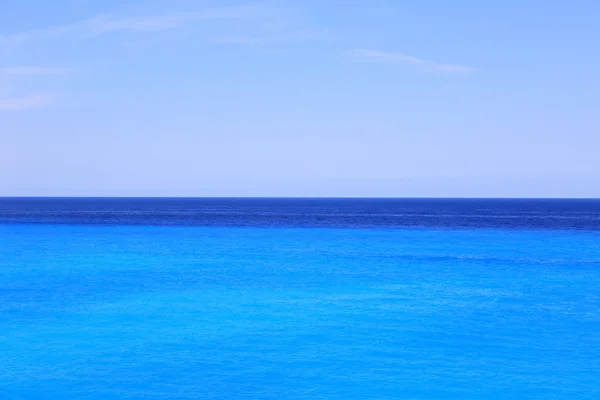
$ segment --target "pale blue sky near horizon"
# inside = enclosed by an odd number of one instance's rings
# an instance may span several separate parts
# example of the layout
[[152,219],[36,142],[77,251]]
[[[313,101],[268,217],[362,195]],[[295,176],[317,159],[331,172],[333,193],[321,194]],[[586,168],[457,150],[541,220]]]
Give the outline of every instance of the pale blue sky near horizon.
[[143,0],[0,0],[0,196],[256,196],[461,197],[600,197],[600,1],[512,0],[489,2],[472,0],[242,1]]

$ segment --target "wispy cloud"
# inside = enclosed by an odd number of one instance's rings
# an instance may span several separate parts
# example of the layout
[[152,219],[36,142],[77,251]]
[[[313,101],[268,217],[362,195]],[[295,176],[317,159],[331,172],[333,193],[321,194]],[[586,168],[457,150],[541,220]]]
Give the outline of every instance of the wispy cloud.
[[455,73],[463,73],[476,72],[475,68],[454,64],[448,64],[427,60],[420,58],[400,53],[387,52],[367,49],[354,49],[353,53],[362,57],[374,60],[405,63],[412,64],[428,71]]
[[67,37],[81,40],[91,38],[110,33],[125,32],[142,32],[159,31],[173,29],[192,22],[226,19],[233,19],[248,18],[264,14],[269,10],[262,4],[258,3],[239,6],[208,8],[199,11],[173,12],[160,15],[140,16],[121,16],[108,14],[96,16],[91,18],[70,24],[55,26],[18,33],[0,36],[0,45],[12,46],[37,40],[47,40]]
[[325,42],[333,40],[333,34],[322,30],[306,29],[301,30],[293,30],[287,31],[269,32],[254,36],[247,35],[229,36],[220,36],[214,39],[213,42],[221,44],[233,45],[260,46],[266,47],[275,45],[276,46],[284,44],[294,44],[310,42]]
[[30,66],[20,66],[18,67],[0,67],[0,76],[3,75],[54,75],[65,74],[71,71],[65,68],[40,67]]
[[63,74],[70,72],[70,69],[60,68],[43,67],[33,66],[20,66],[16,67],[0,67],[0,111],[16,111],[40,108],[46,107],[53,104],[55,93],[40,92],[26,95],[11,95],[8,89],[10,85],[11,81],[15,81],[18,77],[22,77],[28,79],[33,76],[37,77],[40,76]]
[[43,108],[53,105],[54,93],[37,93],[29,96],[21,97],[6,98],[4,99],[0,98],[0,111],[18,111],[34,109]]
[[259,38],[247,36],[223,36],[215,39],[214,42],[219,44],[236,45],[242,45],[249,46],[262,45],[263,41]]

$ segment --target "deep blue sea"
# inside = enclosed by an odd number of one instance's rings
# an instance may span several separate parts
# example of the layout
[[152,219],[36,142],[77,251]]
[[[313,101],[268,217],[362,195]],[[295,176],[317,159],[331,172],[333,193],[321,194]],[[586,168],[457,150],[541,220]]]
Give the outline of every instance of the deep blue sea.
[[600,200],[268,199],[118,199],[0,198],[0,399],[600,399]]

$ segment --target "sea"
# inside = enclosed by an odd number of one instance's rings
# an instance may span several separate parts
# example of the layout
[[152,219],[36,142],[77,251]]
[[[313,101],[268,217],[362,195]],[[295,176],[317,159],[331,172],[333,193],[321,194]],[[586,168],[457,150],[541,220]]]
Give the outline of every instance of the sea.
[[0,198],[0,399],[460,399],[600,399],[600,200],[446,199],[258,199],[178,198]]

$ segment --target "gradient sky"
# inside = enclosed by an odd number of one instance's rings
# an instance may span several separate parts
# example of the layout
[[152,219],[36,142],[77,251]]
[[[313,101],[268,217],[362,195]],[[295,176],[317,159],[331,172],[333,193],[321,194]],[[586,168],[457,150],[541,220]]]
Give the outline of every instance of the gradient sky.
[[116,196],[340,196],[479,197],[600,197],[600,1],[594,0],[453,0],[309,0],[252,2],[183,0],[0,0],[0,195]]

